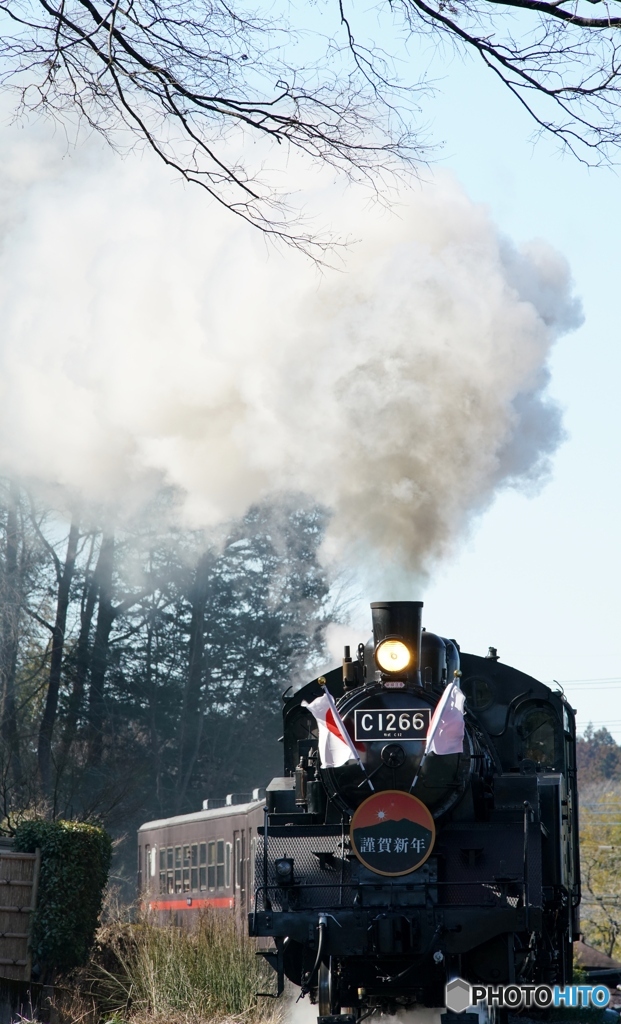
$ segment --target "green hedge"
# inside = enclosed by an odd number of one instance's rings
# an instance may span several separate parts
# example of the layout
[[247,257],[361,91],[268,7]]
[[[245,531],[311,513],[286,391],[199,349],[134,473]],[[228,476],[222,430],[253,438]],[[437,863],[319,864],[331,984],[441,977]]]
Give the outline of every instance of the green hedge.
[[39,881],[37,904],[32,927],[32,959],[44,969],[68,970],[86,963],[97,925],[111,859],[111,838],[102,828],[80,822],[32,820],[21,823],[17,828],[15,836],[15,849],[25,852],[34,852],[38,847],[41,851],[41,867]]

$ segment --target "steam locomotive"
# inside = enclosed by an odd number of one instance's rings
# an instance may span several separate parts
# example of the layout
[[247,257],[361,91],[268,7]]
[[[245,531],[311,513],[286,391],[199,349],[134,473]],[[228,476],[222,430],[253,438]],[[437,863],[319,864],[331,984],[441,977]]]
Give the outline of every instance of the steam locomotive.
[[[565,984],[572,980],[572,941],[578,938],[580,896],[574,713],[563,694],[502,663],[493,647],[485,658],[460,652],[458,643],[421,628],[422,602],[372,603],[373,638],[358,647],[354,659],[346,647],[343,665],[285,698],[284,707],[284,771],[267,786],[263,823],[255,830],[253,906],[249,915],[249,933],[262,939],[263,954],[276,971],[277,993],[282,993],[286,977],[318,1004],[318,1024],[353,1024],[373,1011],[394,1013],[401,1007],[444,1007],[446,983],[457,976],[475,984]],[[465,695],[461,750],[445,753],[425,751],[432,716],[453,680]],[[328,690],[334,700],[335,715],[322,728],[346,730],[352,756],[333,764],[321,763],[319,726],[310,706]]]

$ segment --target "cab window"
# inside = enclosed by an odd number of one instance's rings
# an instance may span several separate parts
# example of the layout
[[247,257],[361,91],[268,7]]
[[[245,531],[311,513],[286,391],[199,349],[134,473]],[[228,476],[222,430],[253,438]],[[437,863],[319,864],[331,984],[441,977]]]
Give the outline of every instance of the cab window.
[[546,708],[532,707],[521,714],[519,724],[519,734],[521,738],[521,758],[542,766],[554,766],[558,758],[558,723],[554,712]]

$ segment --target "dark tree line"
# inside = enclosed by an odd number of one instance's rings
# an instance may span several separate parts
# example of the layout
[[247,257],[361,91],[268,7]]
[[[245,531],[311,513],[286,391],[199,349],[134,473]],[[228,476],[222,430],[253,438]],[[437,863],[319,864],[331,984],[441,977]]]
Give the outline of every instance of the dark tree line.
[[621,746],[617,744],[610,732],[604,727],[595,730],[590,723],[583,734],[577,741],[577,763],[579,784],[583,787],[594,784],[600,784],[608,781],[613,782],[621,782]]
[[209,544],[204,536],[174,527],[166,495],[136,523],[98,529],[85,514],[67,519],[14,482],[4,482],[0,489],[0,720],[2,736],[0,763],[5,827],[10,828],[25,809],[47,815],[99,819],[115,829],[133,826],[137,821],[199,808],[203,798],[261,786],[278,771],[281,694],[292,680],[307,674],[323,653],[323,634],[329,618],[329,585],[317,557],[325,523],[323,510],[290,502],[253,507],[241,520],[230,525],[225,539]]

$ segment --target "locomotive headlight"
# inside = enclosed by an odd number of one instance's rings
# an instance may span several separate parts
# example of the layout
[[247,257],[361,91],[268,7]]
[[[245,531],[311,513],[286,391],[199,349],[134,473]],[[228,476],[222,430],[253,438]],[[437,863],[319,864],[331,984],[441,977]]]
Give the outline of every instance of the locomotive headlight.
[[408,647],[403,641],[395,639],[385,639],[378,644],[375,653],[375,658],[379,667],[383,672],[392,673],[402,672],[409,668],[412,662],[412,653]]
[[275,868],[277,880],[279,885],[284,886],[292,885],[294,880],[294,862],[293,858],[280,858],[275,861]]

